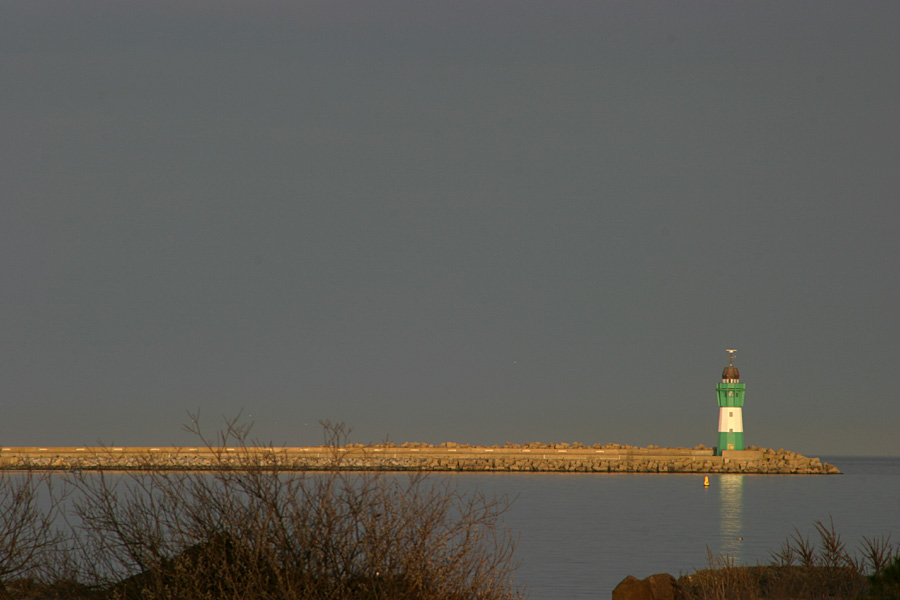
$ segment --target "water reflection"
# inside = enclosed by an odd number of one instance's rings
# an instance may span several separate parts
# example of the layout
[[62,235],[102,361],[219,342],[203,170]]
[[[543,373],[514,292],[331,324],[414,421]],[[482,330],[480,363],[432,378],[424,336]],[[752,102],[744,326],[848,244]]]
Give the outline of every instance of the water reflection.
[[744,475],[724,474],[719,477],[718,485],[719,493],[720,531],[722,543],[720,552],[738,562],[742,562],[743,514],[743,487]]

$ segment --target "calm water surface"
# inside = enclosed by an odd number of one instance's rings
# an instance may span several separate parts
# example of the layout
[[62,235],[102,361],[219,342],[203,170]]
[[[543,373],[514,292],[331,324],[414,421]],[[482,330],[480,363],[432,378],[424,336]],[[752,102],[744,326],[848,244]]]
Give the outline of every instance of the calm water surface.
[[647,474],[452,474],[462,489],[477,489],[492,494],[508,494],[517,498],[505,519],[507,525],[522,535],[517,555],[521,565],[516,579],[527,588],[530,598],[540,600],[610,598],[613,587],[627,575],[642,577],[663,571],[677,575],[703,568],[708,562],[707,547],[714,554],[726,554],[745,564],[766,563],[797,527],[804,535],[814,534],[814,522],[832,520],[847,545],[855,548],[862,536],[891,535],[894,542],[900,542],[900,458],[823,457],[843,471],[841,476],[767,475],[711,475],[709,488],[703,486],[703,475]]
[[715,555],[725,554],[744,564],[767,563],[796,528],[814,538],[814,522],[834,520],[836,529],[849,547],[856,547],[862,537],[891,536],[894,543],[900,543],[900,457],[822,457],[842,470],[844,475],[710,475],[710,487],[703,487],[703,475],[649,474],[460,473],[432,475],[451,478],[462,491],[481,491],[490,496],[507,495],[516,499],[504,519],[507,526],[520,535],[518,582],[534,600],[609,599],[613,588],[627,575],[643,577],[664,571],[675,575],[692,572],[708,564],[707,548]]

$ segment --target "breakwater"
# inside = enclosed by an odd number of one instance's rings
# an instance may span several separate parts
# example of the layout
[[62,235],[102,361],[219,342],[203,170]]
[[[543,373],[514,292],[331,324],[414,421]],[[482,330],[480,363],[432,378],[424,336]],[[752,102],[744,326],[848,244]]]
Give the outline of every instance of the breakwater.
[[410,443],[399,445],[387,443],[372,445],[352,444],[345,446],[287,447],[0,447],[0,469],[21,470],[199,470],[263,468],[293,471],[332,470],[433,471],[494,471],[614,473],[731,473],[764,474],[839,474],[839,470],[830,464],[789,451],[752,447],[742,451],[724,451],[720,457],[713,449],[702,445],[692,448],[636,447],[618,444],[507,444],[503,446],[475,446],[447,443],[438,446]]

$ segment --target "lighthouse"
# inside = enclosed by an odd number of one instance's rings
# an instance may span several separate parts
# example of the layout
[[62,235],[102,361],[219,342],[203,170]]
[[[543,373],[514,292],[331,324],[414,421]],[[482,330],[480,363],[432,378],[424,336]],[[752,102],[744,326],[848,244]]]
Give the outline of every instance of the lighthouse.
[[744,442],[742,416],[742,409],[744,401],[745,384],[740,383],[740,374],[738,368],[733,365],[736,350],[728,348],[729,358],[729,365],[723,370],[721,383],[716,385],[719,410],[718,433],[718,454],[721,455],[724,450],[744,450]]

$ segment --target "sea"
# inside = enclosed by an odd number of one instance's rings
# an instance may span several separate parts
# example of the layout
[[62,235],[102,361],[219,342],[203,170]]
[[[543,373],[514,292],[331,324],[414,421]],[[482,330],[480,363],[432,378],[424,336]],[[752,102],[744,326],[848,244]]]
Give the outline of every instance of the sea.
[[767,564],[792,535],[817,541],[816,522],[834,528],[849,549],[856,549],[864,538],[889,538],[900,552],[900,457],[821,457],[841,470],[842,475],[769,475],[709,474],[709,486],[704,486],[704,474],[518,473],[431,473],[429,477],[448,478],[458,491],[512,499],[502,523],[518,538],[516,582],[532,600],[567,600],[610,599],[614,587],[628,575],[643,578],[656,573],[688,574],[708,566],[711,557],[727,557],[741,565]]
[[708,567],[710,557],[728,556],[738,564],[766,564],[793,534],[818,542],[815,524],[821,522],[838,533],[848,549],[857,549],[864,536],[870,539],[888,536],[900,551],[900,457],[821,457],[841,469],[842,475],[765,475],[711,474],[706,488],[703,474],[471,473],[451,474],[461,490],[476,490],[491,495],[508,495],[514,500],[503,522],[519,536],[517,582],[533,600],[611,599],[612,589],[629,574],[639,578],[663,572],[677,576]]

